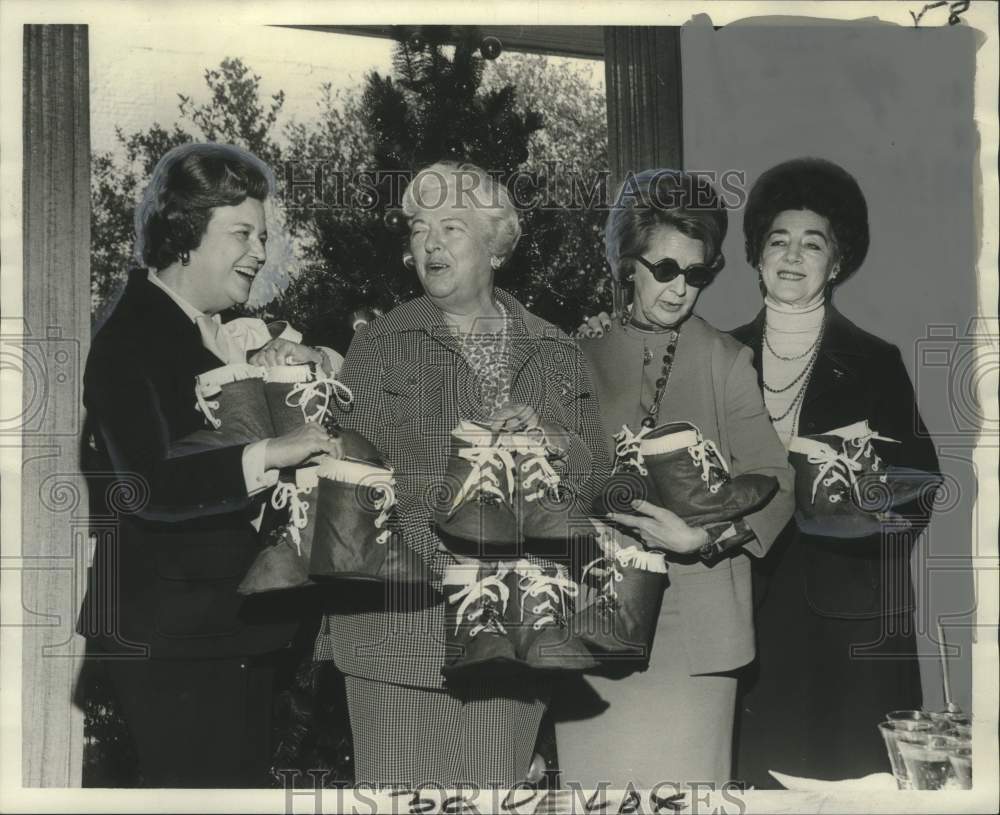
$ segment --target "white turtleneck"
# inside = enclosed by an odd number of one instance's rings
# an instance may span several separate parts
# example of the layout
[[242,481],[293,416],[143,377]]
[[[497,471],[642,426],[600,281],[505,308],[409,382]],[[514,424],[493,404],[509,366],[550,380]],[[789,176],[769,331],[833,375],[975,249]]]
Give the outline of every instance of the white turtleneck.
[[[815,302],[804,306],[793,306],[779,302],[767,296],[765,300],[765,342],[762,343],[763,377],[768,387],[782,389],[802,374],[812,359],[822,326],[825,313],[825,301],[822,297]],[[797,433],[801,399],[791,411],[792,404],[807,385],[811,374],[804,374],[793,386],[777,394],[764,390],[765,405],[771,417],[779,417],[788,414],[773,424],[786,448]]]

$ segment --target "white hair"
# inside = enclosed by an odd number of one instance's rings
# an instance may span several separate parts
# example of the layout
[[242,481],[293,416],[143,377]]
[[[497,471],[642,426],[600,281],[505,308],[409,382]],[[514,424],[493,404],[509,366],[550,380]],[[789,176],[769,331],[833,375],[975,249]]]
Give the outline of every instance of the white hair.
[[404,192],[402,207],[405,216],[409,222],[420,212],[440,207],[453,197],[460,207],[464,205],[475,209],[485,220],[490,231],[489,242],[492,253],[506,261],[513,252],[521,236],[521,228],[518,213],[505,186],[477,165],[450,161],[441,161],[424,168],[416,174]]

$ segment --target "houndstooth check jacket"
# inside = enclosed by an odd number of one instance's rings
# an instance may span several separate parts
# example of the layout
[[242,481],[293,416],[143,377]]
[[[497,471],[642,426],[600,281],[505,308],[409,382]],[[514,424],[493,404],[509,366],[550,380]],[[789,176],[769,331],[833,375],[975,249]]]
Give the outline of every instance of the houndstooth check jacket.
[[[406,543],[439,573],[449,559],[431,525],[435,491],[442,490],[452,430],[464,419],[483,420],[478,381],[461,353],[460,346],[438,310],[425,295],[392,310],[357,332],[338,377],[355,393],[352,412],[342,416],[341,425],[364,435],[380,450],[395,470],[399,515]],[[588,505],[610,465],[598,404],[587,365],[575,342],[554,326],[530,313],[508,293],[497,288],[494,295],[510,314],[511,403],[531,405],[543,422],[553,422],[566,430],[569,444],[561,478]],[[389,586],[376,597],[370,596],[327,618],[317,643],[316,659],[333,658],[342,673],[413,687],[442,688],[441,668],[444,662],[443,607],[440,594],[431,587]]]

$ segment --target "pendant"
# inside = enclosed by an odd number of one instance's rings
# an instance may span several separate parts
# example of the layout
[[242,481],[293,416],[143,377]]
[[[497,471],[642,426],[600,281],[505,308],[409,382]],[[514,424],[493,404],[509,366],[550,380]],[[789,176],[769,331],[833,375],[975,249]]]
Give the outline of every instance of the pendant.
[[643,364],[648,365],[652,360],[652,352],[648,348],[644,348],[643,357]]
[[649,428],[653,428],[655,424],[655,420],[651,416],[647,416],[641,420],[641,426]]

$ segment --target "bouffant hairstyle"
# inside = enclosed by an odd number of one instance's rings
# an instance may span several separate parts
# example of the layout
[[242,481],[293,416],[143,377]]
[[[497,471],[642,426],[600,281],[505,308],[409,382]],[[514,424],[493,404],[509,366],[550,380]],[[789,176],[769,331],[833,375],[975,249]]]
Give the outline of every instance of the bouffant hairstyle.
[[248,198],[264,201],[274,188],[274,177],[269,167],[254,155],[235,146],[216,143],[189,143],[174,148],[165,154],[157,164],[141,201],[135,212],[135,259],[143,265],[161,270],[199,246],[214,208],[222,206],[237,206]]
[[612,271],[615,307],[620,314],[632,296],[625,282],[634,271],[636,262],[630,256],[644,255],[653,234],[661,227],[670,226],[704,245],[706,265],[721,271],[725,261],[721,248],[728,228],[728,214],[716,190],[704,175],[666,169],[646,169],[635,175],[629,174],[619,189],[609,213],[605,229],[606,256]]
[[743,225],[747,260],[754,269],[758,267],[767,235],[776,216],[782,212],[793,210],[809,210],[827,219],[830,225],[839,272],[835,282],[839,285],[861,266],[869,246],[868,210],[865,198],[855,178],[840,166],[825,159],[806,157],[784,162],[764,172],[753,186],[748,197]]
[[509,259],[522,235],[518,211],[504,185],[478,166],[467,162],[441,161],[419,170],[403,193],[402,208],[404,215],[410,222],[423,210],[440,206],[455,197],[461,205],[471,206],[484,220],[492,253],[505,261]]
[[722,245],[728,226],[728,214],[715,189],[705,177],[674,170],[650,169],[627,177],[620,188],[609,214],[605,230],[606,256],[615,276],[621,278],[631,271],[634,264],[628,257],[643,254],[653,233],[661,226],[670,226],[705,245],[705,265],[723,267]]

